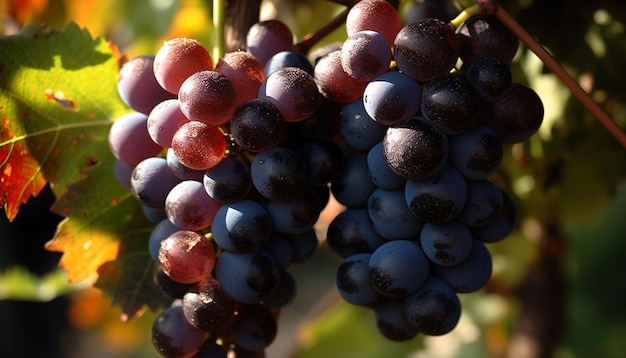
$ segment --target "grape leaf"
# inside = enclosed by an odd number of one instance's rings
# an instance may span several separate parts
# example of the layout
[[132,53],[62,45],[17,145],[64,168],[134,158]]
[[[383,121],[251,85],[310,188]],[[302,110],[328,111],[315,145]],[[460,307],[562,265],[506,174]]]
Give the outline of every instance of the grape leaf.
[[114,158],[108,147],[108,131],[115,118],[130,111],[118,96],[116,86],[120,57],[115,47],[100,38],[93,39],[88,31],[80,28],[74,23],[70,23],[61,31],[44,27],[27,26],[19,35],[0,37],[0,202],[11,221],[18,213],[20,204],[26,202],[31,195],[36,196],[48,181],[57,199],[50,210],[65,217],[54,237],[45,245],[48,250],[63,252],[60,264],[67,272],[70,283],[95,278],[104,262],[117,261],[117,270],[122,270],[126,287],[110,284],[120,274],[107,270],[100,271],[102,281],[99,287],[120,302],[133,302],[122,307],[125,315],[134,316],[146,301],[153,308],[158,308],[149,290],[142,291],[144,286],[152,284],[152,279],[142,274],[143,268],[152,266],[149,255],[138,256],[143,260],[128,260],[125,256],[137,257],[141,241],[146,252],[149,233],[153,225],[143,217],[140,205],[127,190],[116,182],[113,172]]

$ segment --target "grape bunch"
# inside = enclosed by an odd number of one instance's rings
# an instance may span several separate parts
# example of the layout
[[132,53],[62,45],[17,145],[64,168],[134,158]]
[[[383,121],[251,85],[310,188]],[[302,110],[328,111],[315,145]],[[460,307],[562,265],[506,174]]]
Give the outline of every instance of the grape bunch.
[[[248,30],[245,50],[229,52],[215,61],[203,45],[194,39],[177,38],[166,41],[155,54],[136,57],[123,64],[118,81],[118,94],[133,111],[116,119],[109,132],[109,146],[115,158],[114,176],[141,203],[145,216],[155,224],[146,245],[155,263],[154,282],[173,303],[155,319],[151,337],[156,350],[165,357],[261,357],[277,335],[277,322],[281,309],[293,301],[298,287],[289,269],[313,255],[321,240],[342,259],[336,274],[337,289],[346,302],[373,309],[380,333],[394,342],[410,339],[418,334],[441,335],[453,330],[462,312],[458,294],[479,290],[491,277],[491,258],[485,244],[502,240],[514,229],[517,212],[513,199],[489,178],[499,168],[505,145],[524,141],[539,129],[543,116],[542,102],[533,90],[512,80],[510,64],[517,49],[517,38],[492,16],[473,16],[455,30],[446,20],[426,15],[403,25],[396,8],[385,0],[362,0],[352,7],[346,17],[347,38],[340,46],[323,48],[314,58],[298,52],[290,29],[278,19],[258,22]],[[318,239],[314,226],[332,195],[345,209],[330,222],[326,236]]]

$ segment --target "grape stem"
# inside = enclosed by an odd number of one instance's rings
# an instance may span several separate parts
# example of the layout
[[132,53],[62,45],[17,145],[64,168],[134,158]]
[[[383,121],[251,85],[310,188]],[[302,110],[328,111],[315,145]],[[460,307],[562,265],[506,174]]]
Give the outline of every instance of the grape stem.
[[599,104],[596,103],[592,98],[578,83],[555,59],[540,43],[536,40],[509,14],[492,0],[478,0],[478,6],[481,14],[495,16],[517,36],[545,65],[571,92],[609,132],[626,149],[626,133]]
[[309,50],[322,39],[340,26],[344,23],[348,13],[349,9],[347,8],[328,22],[323,26],[315,31],[304,36],[302,40],[295,45],[297,51],[304,54],[308,53]]
[[212,16],[214,41],[213,46],[213,58],[216,63],[221,57],[223,57],[225,45],[225,37],[224,33],[225,23],[225,6],[226,8],[225,0],[213,0],[213,12]]

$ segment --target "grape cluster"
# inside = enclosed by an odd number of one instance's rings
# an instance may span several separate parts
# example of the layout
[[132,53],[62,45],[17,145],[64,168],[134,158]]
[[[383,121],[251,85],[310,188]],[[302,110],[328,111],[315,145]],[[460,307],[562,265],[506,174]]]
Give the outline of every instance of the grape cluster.
[[[408,340],[418,335],[444,335],[455,327],[461,315],[461,304],[458,294],[476,291],[488,282],[492,273],[492,259],[485,244],[500,241],[510,234],[516,222],[517,210],[513,199],[490,178],[501,164],[505,145],[525,141],[538,130],[543,118],[543,105],[534,90],[513,81],[510,66],[518,46],[517,37],[494,17],[481,15],[471,17],[455,30],[441,17],[422,16],[403,26],[399,25],[398,15],[386,1],[366,0],[355,4],[347,18],[348,39],[325,61],[335,61],[333,65],[318,63],[315,69],[322,93],[329,99],[343,103],[337,130],[349,151],[344,169],[331,185],[332,195],[347,208],[331,221],[326,243],[342,260],[336,273],[336,287],[345,301],[374,310],[376,326],[383,336],[394,341]],[[346,74],[328,76],[329,69]],[[370,12],[373,6],[389,10]],[[346,85],[336,85],[339,78]]]
[[330,47],[313,59],[297,52],[290,29],[277,19],[255,23],[247,34],[247,50],[227,53],[216,62],[198,41],[180,37],[165,42],[155,55],[138,56],[122,65],[117,88],[122,100],[135,111],[116,119],[109,133],[109,144],[115,159],[115,177],[142,205],[145,216],[155,223],[147,245],[155,264],[154,281],[173,302],[154,322],[151,338],[158,352],[167,357],[261,357],[276,336],[279,311],[295,299],[296,284],[289,268],[309,258],[320,245],[314,226],[331,195],[346,208],[329,224],[325,242],[342,260],[336,275],[337,290],[347,302],[373,309],[380,332],[390,340],[403,341],[420,334],[441,335],[453,330],[462,312],[458,295],[483,288],[491,276],[491,258],[485,244],[502,240],[513,230],[517,213],[513,199],[489,179],[501,163],[504,144],[526,141],[538,128],[544,115],[541,101],[533,90],[513,81],[509,67],[518,45],[516,37],[492,16],[473,16],[455,31],[446,21],[431,17],[419,18],[403,26],[397,10],[385,0],[364,0],[351,7],[346,19],[347,38],[340,47]]

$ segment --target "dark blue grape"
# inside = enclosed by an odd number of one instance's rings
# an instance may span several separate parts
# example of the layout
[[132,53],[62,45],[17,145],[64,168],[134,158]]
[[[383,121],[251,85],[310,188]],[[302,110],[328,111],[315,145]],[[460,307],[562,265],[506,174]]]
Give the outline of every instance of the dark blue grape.
[[500,99],[512,85],[512,75],[509,65],[493,57],[482,57],[473,62],[468,68],[466,74],[467,79],[473,86],[478,96],[481,100],[490,102]]
[[446,164],[441,171],[433,177],[419,181],[413,180],[407,181],[405,188],[405,197],[406,203],[415,215],[422,220],[429,222],[442,223],[451,220],[457,216],[465,204],[467,195],[467,186],[466,181],[456,168]]
[[446,135],[422,117],[413,117],[395,126],[388,129],[383,140],[383,150],[386,160],[393,171],[404,178],[412,180],[419,180],[431,177],[441,170],[446,162],[448,155],[448,139]]
[[308,74],[313,75],[313,66],[306,56],[298,52],[292,51],[282,51],[273,55],[265,64],[264,71],[266,76],[268,76],[274,72],[280,69],[287,67],[296,67],[301,69],[307,72]]
[[480,227],[488,224],[502,211],[503,205],[503,197],[501,189],[491,181],[487,179],[467,182],[467,199],[465,204],[458,216],[458,220],[470,227]]
[[164,208],[166,197],[171,189],[181,181],[170,170],[165,159],[158,157],[153,157],[141,161],[133,170],[131,178],[131,185],[130,190],[134,197],[139,200],[142,204],[158,208]]
[[262,249],[271,255],[274,259],[279,269],[284,270],[288,268],[292,265],[294,257],[294,250],[286,235],[281,234],[273,231],[268,240]]
[[[232,328],[232,337],[236,346],[250,351],[262,351],[273,342],[276,336],[278,328],[276,318],[270,309],[263,305],[255,304],[253,305],[244,305],[239,312],[236,320]],[[236,357],[241,357],[238,353]]]
[[293,150],[285,147],[276,147],[256,155],[251,164],[251,173],[252,183],[259,193],[268,199],[273,200],[292,200],[301,194],[307,175],[305,162],[299,154]]
[[167,164],[168,166],[175,176],[182,180],[193,180],[201,182],[203,178],[205,170],[200,170],[192,169],[188,167],[181,163],[171,147],[167,149],[166,158]]
[[403,188],[407,180],[395,173],[389,166],[383,152],[383,146],[382,142],[380,142],[370,149],[367,156],[367,166],[370,177],[373,183],[379,188],[391,190]]
[[262,304],[267,307],[275,309],[279,309],[284,307],[292,303],[295,299],[297,292],[297,284],[295,279],[291,273],[285,270],[279,270],[280,276],[278,285],[275,291],[274,291],[268,296],[263,299]]
[[215,166],[205,171],[203,177],[203,185],[208,195],[216,201],[225,202],[232,202],[244,199],[250,191],[252,183],[249,166],[241,160],[234,158],[225,158]]
[[468,293],[473,292],[481,288],[490,280],[492,272],[492,260],[489,252],[485,245],[480,241],[474,240],[470,254],[463,262],[457,265],[448,267],[440,266],[433,266],[432,273],[447,283],[455,292],[462,293]]
[[335,253],[344,258],[359,253],[370,253],[385,242],[384,238],[375,232],[371,224],[366,209],[358,208],[352,208],[342,212],[333,219],[328,226],[326,242]]
[[358,99],[345,105],[341,109],[339,121],[338,131],[348,146],[359,151],[365,152],[369,151],[372,147],[383,139],[387,130],[387,126],[377,122],[366,113],[363,102],[363,98]]
[[215,277],[220,283],[225,292],[238,302],[243,303],[252,304],[261,302],[263,298],[271,294],[278,287],[279,277],[279,270],[272,256],[263,251],[258,251],[250,253],[235,253],[227,251],[223,251],[217,259],[215,270]]
[[351,304],[363,306],[371,306],[380,300],[380,294],[370,285],[369,272],[369,261],[372,253],[359,253],[349,256],[344,259],[339,266],[336,273],[336,286],[339,293],[345,301]]
[[239,307],[239,303],[229,296],[222,288],[219,282],[214,278],[210,277],[192,286],[184,296],[182,302],[183,311],[187,320],[195,327],[204,331],[213,332],[226,329],[234,322]]
[[297,148],[298,153],[303,157],[307,167],[307,184],[314,186],[325,186],[336,178],[337,178],[341,171],[343,166],[343,154],[341,148],[331,139],[327,137],[317,137],[308,140]]
[[420,237],[420,243],[425,254],[432,262],[440,266],[453,266],[462,262],[469,256],[472,247],[473,239],[470,229],[465,225],[456,220],[453,220],[442,224],[428,223],[424,224]]
[[366,164],[367,158],[367,154],[356,154],[349,157],[346,161],[343,169],[341,173],[331,184],[331,190],[333,195],[338,202],[349,208],[366,207],[369,196],[376,188],[375,184],[370,180]]
[[487,102],[484,107],[483,122],[494,130],[503,143],[519,143],[525,141],[538,131],[543,121],[544,109],[541,99],[535,91],[531,88],[519,83],[513,83],[504,96],[497,101],[493,102]]
[[319,246],[319,242],[314,229],[310,229],[305,232],[300,234],[286,235],[287,239],[291,245],[293,250],[293,263],[300,263],[311,257],[318,247]]
[[262,152],[279,145],[286,131],[286,124],[280,112],[277,107],[267,100],[259,98],[255,98],[247,101],[238,106],[230,121],[230,131],[237,145],[248,151],[255,153]]
[[403,240],[396,240],[387,242],[376,249],[370,258],[369,265],[369,276],[372,287],[384,296],[389,297],[405,297],[415,291],[424,283],[428,276],[430,270],[428,258],[425,256],[420,246],[413,241]]
[[421,114],[438,128],[448,135],[458,134],[462,133],[475,124],[480,107],[480,101],[474,89],[469,81],[463,75],[453,74],[447,74],[431,81],[426,84],[423,89],[421,105]]
[[264,206],[269,216],[272,227],[274,231],[285,234],[298,234],[306,232],[313,227],[319,217],[322,208],[318,197],[313,191],[306,191],[302,196],[290,201],[268,201]]
[[512,197],[504,191],[501,191],[502,197],[502,208],[489,223],[483,226],[472,228],[472,233],[476,239],[486,243],[494,243],[504,239],[511,234],[517,224],[517,216],[518,214],[517,207]]
[[443,335],[452,331],[457,324],[460,318],[462,308],[458,296],[454,290],[443,281],[435,277],[431,276],[420,289],[405,299],[405,311],[408,321],[421,333],[426,335],[435,336]]
[[388,190],[378,188],[373,192],[368,201],[367,208],[369,218],[372,224],[373,229],[381,236],[387,240],[417,240],[424,223],[424,222],[415,216],[407,205],[405,199],[404,189]]
[[257,251],[266,243],[270,236],[272,228],[271,221],[269,215],[263,206],[257,202],[249,199],[245,199],[240,201],[225,204],[220,207],[215,214],[211,228],[213,238],[218,245],[225,250],[236,252],[250,252]]
[[171,306],[162,311],[153,323],[151,335],[154,348],[164,357],[175,357],[180,358],[185,357],[189,357],[198,352],[205,341],[205,332],[192,326],[187,320],[184,315],[182,306]]
[[388,298],[381,301],[374,309],[376,325],[379,332],[387,339],[397,342],[407,341],[414,338],[420,332],[411,323],[407,318],[405,311],[405,298]]
[[501,140],[492,129],[484,125],[479,125],[465,133],[449,137],[449,150],[448,159],[463,175],[466,179],[474,181],[484,179],[494,173],[498,168],[501,163],[503,156],[503,148]]
[[363,94],[363,101],[366,112],[378,123],[391,126],[399,123],[417,114],[420,108],[421,96],[421,89],[419,83],[402,73],[394,71],[389,71],[377,77],[367,84]]
[[394,42],[394,58],[400,71],[420,82],[426,82],[448,73],[456,64],[458,57],[458,40],[453,30],[447,23],[437,19],[426,18],[415,21],[404,26],[397,35]]
[[511,63],[518,49],[519,41],[516,35],[498,19],[494,16],[488,15],[475,15],[464,22],[457,30],[459,45],[459,54],[465,68],[484,56],[494,57],[507,64]]

